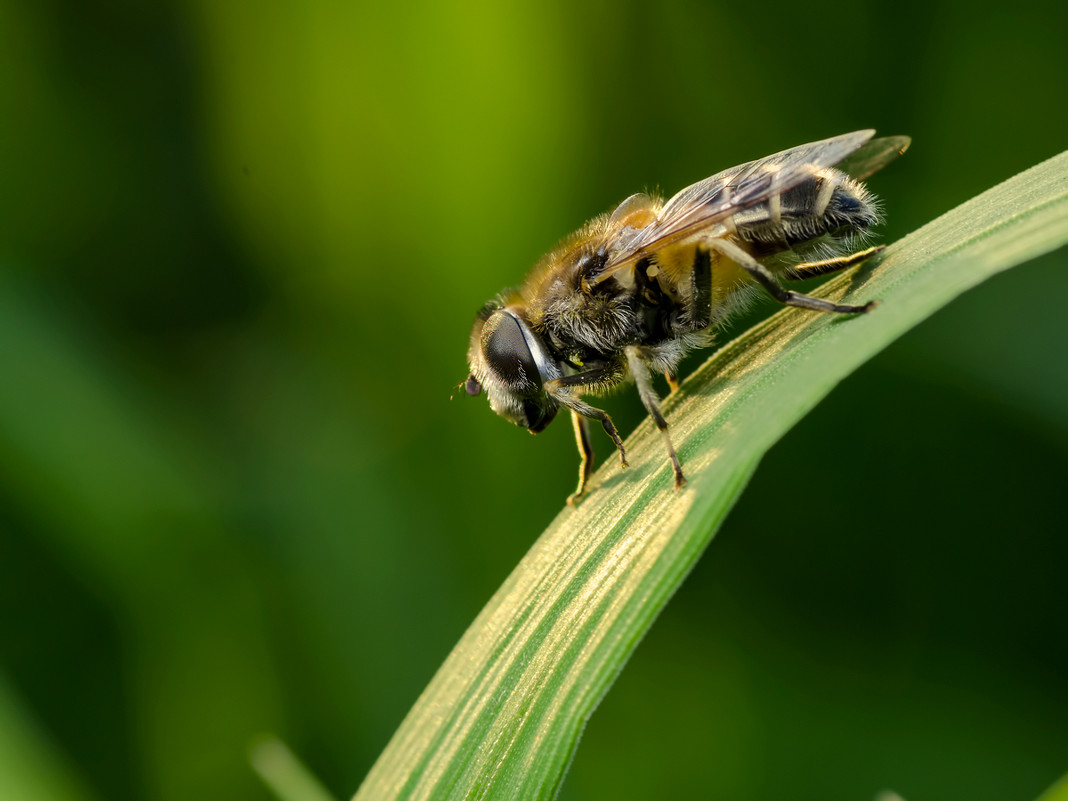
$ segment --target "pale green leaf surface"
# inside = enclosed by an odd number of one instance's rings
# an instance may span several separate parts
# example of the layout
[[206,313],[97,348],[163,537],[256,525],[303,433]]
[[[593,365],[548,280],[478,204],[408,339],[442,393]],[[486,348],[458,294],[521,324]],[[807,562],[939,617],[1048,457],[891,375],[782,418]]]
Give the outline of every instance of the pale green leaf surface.
[[250,751],[250,760],[254,769],[274,795],[281,801],[335,801],[331,795],[287,746],[275,737],[266,737],[254,744]]
[[[1062,154],[973,199],[887,249],[880,257],[827,283],[817,295],[854,303],[876,298],[883,303],[869,315],[845,318],[792,309],[783,310],[714,354],[664,406],[690,484],[676,493],[661,441],[648,418],[628,440],[629,471],[610,458],[592,481],[591,495],[577,509],[565,508],[475,620],[413,708],[357,793],[356,799],[541,799],[553,797],[574,753],[585,722],[657,614],[704,550],[765,452],[841,380],[884,347],[964,291],[996,273],[1063,245],[1068,239],[1068,154]],[[848,440],[848,425],[827,438]]]
[[1044,792],[1036,801],[1068,801],[1068,774],[1058,780],[1055,784]]
[[93,796],[86,788],[73,766],[67,762],[62,753],[38,726],[31,713],[24,705],[4,674],[0,674],[0,799],[18,799],[26,801],[90,801]]

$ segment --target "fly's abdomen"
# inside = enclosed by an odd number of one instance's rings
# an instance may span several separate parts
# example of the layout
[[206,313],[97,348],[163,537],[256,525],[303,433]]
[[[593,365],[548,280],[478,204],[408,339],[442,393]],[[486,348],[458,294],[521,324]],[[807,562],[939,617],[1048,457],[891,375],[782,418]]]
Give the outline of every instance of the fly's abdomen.
[[860,182],[837,170],[826,168],[810,179],[766,201],[736,213],[733,218],[736,236],[763,254],[793,249],[818,239],[832,245],[835,241],[852,239],[880,221],[876,199]]

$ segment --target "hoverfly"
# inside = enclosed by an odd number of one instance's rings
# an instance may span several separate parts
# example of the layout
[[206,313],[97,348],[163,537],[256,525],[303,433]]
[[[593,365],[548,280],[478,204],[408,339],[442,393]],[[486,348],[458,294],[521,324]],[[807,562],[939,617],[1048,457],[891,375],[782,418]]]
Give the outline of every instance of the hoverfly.
[[636,193],[607,214],[597,217],[543,258],[521,286],[484,305],[472,329],[468,354],[470,373],[463,386],[473,396],[485,389],[494,412],[535,434],[545,429],[562,406],[570,410],[581,459],[578,486],[568,502],[576,502],[585,490],[594,460],[588,421],[599,421],[627,467],[624,444],[608,413],[585,402],[581,395],[599,395],[627,380],[634,381],[643,404],[661,431],[677,487],[686,483],[651,376],[660,372],[674,391],[680,360],[691,350],[711,345],[713,330],[746,304],[761,287],[783,304],[823,312],[849,314],[869,312],[876,304],[843,305],[789,290],[780,282],[830,274],[864,262],[882,247],[866,247],[869,228],[881,221],[877,200],[860,182],[903,153],[911,141],[903,136],[873,139],[874,131],[864,130],[810,143],[727,170],[684,189],[668,200]]

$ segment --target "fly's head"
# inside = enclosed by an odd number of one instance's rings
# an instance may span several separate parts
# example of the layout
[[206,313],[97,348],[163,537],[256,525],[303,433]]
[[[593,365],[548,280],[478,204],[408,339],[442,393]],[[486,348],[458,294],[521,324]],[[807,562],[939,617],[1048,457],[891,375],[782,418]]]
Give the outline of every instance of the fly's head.
[[475,396],[485,390],[492,409],[505,419],[534,433],[539,433],[552,421],[558,410],[558,405],[545,391],[545,383],[562,376],[562,370],[542,340],[526,320],[521,307],[489,304],[479,313],[472,330],[468,355],[470,374],[463,385],[467,393]]

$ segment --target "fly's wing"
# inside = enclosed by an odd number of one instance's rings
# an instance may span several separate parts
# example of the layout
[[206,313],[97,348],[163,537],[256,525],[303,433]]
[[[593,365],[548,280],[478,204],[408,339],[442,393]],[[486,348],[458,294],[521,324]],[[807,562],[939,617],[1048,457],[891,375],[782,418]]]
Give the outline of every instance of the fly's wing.
[[667,201],[654,221],[647,226],[623,235],[594,282],[598,282],[637,260],[650,251],[683,239],[701,229],[709,227],[738,212],[774,197],[813,177],[816,171],[837,165],[852,154],[867,154],[860,166],[873,172],[891,159],[885,146],[875,147],[878,143],[895,142],[894,150],[901,152],[900,136],[871,141],[874,130],[862,130],[793,148],[722,172],[683,190]]
[[881,169],[904,153],[912,142],[909,136],[891,136],[872,140],[844,159],[837,165],[837,169],[858,180],[863,180]]

